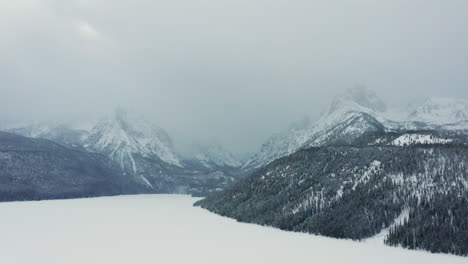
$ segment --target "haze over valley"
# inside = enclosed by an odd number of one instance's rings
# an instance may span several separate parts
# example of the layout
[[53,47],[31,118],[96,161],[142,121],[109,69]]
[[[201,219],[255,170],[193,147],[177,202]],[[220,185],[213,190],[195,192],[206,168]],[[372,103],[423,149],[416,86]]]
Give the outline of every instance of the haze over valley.
[[160,262],[175,263],[274,263],[297,262],[350,263],[463,263],[468,254],[468,2],[403,1],[332,3],[325,1],[233,1],[227,0],[177,1],[28,0],[0,2],[0,137],[0,236],[0,263]]

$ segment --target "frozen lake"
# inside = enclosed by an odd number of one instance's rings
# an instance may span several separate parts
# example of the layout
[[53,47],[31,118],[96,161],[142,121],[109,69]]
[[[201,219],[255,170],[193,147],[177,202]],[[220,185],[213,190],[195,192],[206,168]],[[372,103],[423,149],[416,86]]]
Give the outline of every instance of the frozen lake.
[[191,206],[196,199],[188,196],[178,195],[137,195],[128,196],[52,201],[0,203],[0,263],[16,264],[45,263],[49,264],[92,263],[112,264],[121,263],[296,263],[392,263],[431,264],[468,263],[468,258],[399,249],[371,243],[361,243],[282,231],[276,229],[249,224],[238,223],[234,220],[218,216],[200,208]]

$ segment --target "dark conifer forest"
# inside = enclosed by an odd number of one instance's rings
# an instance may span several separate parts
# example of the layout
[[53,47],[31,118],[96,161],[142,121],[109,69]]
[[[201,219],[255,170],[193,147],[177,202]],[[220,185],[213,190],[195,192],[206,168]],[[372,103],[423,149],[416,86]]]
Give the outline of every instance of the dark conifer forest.
[[[468,147],[462,144],[409,145],[405,146],[372,145],[360,143],[353,146],[327,146],[304,149],[286,157],[277,160],[254,172],[251,176],[224,192],[210,196],[196,204],[213,212],[242,221],[277,227],[286,230],[304,232],[338,238],[348,238],[361,241],[388,229],[385,244],[414,249],[418,249],[462,255],[468,255],[468,218],[467,173]],[[395,221],[401,215],[402,222]]]

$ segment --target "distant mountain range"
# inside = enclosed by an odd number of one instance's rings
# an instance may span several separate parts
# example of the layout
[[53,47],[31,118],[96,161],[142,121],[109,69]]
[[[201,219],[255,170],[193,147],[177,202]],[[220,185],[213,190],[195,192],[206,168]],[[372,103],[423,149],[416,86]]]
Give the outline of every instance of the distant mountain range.
[[89,131],[72,128],[67,125],[55,123],[49,124],[32,124],[8,129],[7,132],[32,138],[46,139],[70,149],[99,154],[107,158],[114,163],[126,177],[145,186],[145,192],[164,193],[189,193],[199,195],[207,192],[218,191],[224,188],[235,180],[241,172],[239,168],[241,164],[236,157],[219,146],[211,144],[210,146],[199,146],[193,154],[189,157],[179,154],[175,149],[171,138],[163,129],[144,117],[129,112],[119,107],[113,114],[97,122]]

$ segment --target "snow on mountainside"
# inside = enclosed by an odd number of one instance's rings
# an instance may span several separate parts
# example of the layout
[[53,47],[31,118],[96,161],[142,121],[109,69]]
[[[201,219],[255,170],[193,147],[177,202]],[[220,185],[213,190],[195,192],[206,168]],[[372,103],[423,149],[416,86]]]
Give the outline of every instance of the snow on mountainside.
[[375,92],[367,88],[363,87],[355,87],[357,88],[348,89],[344,94],[337,97],[333,100],[327,112],[323,117],[326,118],[332,115],[337,113],[341,113],[349,111],[355,111],[368,113],[381,112],[386,111],[387,107],[385,103],[378,97]]
[[0,201],[32,200],[41,199],[59,199],[81,197],[141,193],[146,190],[131,177],[127,177],[108,158],[97,154],[71,149],[50,140],[24,137],[10,133],[0,132]]
[[146,120],[142,117],[135,116],[122,109],[117,109],[113,116],[101,120],[92,130],[85,140],[83,145],[89,150],[101,153],[107,155],[113,160],[117,162],[122,168],[126,168],[136,173],[137,169],[135,159],[135,155],[150,159],[158,159],[169,164],[180,167],[181,163],[179,157],[174,151],[172,141],[166,132],[151,122]]
[[360,87],[347,90],[344,94],[335,98],[321,117],[315,124],[302,127],[293,127],[271,137],[262,145],[260,150],[242,167],[249,170],[261,167],[278,158],[291,154],[304,147],[319,146],[334,144],[348,144],[365,133],[372,132],[418,130],[468,130],[468,100],[443,98],[431,98],[422,105],[416,108],[409,113],[407,109],[388,109],[383,101],[376,96],[374,91]]
[[188,155],[187,159],[193,160],[197,161],[207,168],[222,167],[239,167],[243,165],[238,158],[218,144],[199,144],[194,146],[192,151]]
[[409,116],[408,119],[414,121],[425,122],[425,123],[438,125],[453,124],[468,120],[468,100],[463,99],[443,98],[434,97],[430,98],[420,106],[415,109]]
[[430,135],[410,134],[404,134],[393,141],[392,144],[398,146],[402,146],[418,144],[445,144],[450,143],[453,141],[450,139],[445,139],[434,137]]
[[245,169],[251,169],[258,168],[267,164],[276,159],[293,153],[303,147],[312,146],[318,146],[333,143],[344,143],[358,137],[366,132],[373,132],[385,129],[381,123],[386,120],[379,115],[386,110],[386,105],[378,98],[374,92],[366,88],[358,87],[359,88],[349,89],[345,94],[335,98],[328,109],[314,125],[307,123],[300,125],[293,125],[289,129],[271,137],[261,147],[260,151],[253,156],[243,167]]
[[[182,160],[179,155],[174,149],[172,141],[168,134],[162,129],[150,121],[140,116],[127,112],[123,109],[117,109],[113,114],[96,123],[89,132],[81,130],[71,129],[65,125],[32,127],[26,126],[14,130],[10,132],[44,139],[48,139],[66,147],[71,150],[77,150],[81,153],[98,156],[112,163],[113,169],[124,175],[127,181],[138,186],[138,193],[148,192],[157,193],[188,193],[198,195],[204,195],[210,192],[222,190],[234,181],[238,173],[238,168],[221,166],[205,167],[196,162]],[[219,156],[221,151],[212,150],[211,154],[204,157],[205,161],[215,164],[208,160],[217,158],[216,162],[233,165],[237,165],[230,155]],[[36,164],[30,164],[28,170],[33,171],[38,169]]]
[[62,123],[54,122],[49,123],[35,123],[27,125],[19,126],[12,128],[6,130],[7,132],[27,137],[34,138],[40,138],[47,139],[68,147],[75,149],[83,149],[81,144],[84,139],[88,134],[88,132],[84,130],[72,128],[70,125]]
[[295,123],[294,123],[286,130],[272,136],[261,146],[260,150],[256,153],[243,165],[242,169],[247,169],[258,168],[269,163],[270,162],[281,157],[291,154],[298,150],[306,140],[305,135],[307,130],[310,126],[310,122],[308,118],[307,118]]
[[12,128],[7,130],[8,132],[28,137],[36,138],[41,136],[42,135],[46,134],[51,131],[57,126],[56,124],[36,123],[37,124],[33,124],[22,126],[20,126],[16,128]]
[[[452,133],[453,140],[443,140],[444,135],[436,131],[431,137],[420,134],[397,133],[393,132],[376,133],[381,142],[391,138],[396,144],[323,146],[303,149],[293,154],[274,161],[252,173],[247,179],[220,193],[210,196],[196,204],[223,216],[231,217],[240,221],[276,227],[286,230],[305,232],[340,238],[349,238],[359,240],[372,237],[391,227],[385,239],[385,243],[391,245],[400,245],[413,249],[419,249],[463,255],[468,255],[467,241],[463,231],[468,229],[468,224],[465,219],[468,212],[468,183],[466,165],[468,149],[457,142],[463,136],[450,131],[445,133]],[[409,220],[400,225],[392,227],[398,217],[409,208]],[[410,138],[418,141],[411,145],[399,146],[403,142],[411,142]],[[364,140],[373,137],[365,135]]]

